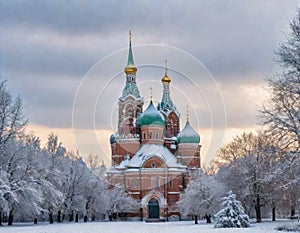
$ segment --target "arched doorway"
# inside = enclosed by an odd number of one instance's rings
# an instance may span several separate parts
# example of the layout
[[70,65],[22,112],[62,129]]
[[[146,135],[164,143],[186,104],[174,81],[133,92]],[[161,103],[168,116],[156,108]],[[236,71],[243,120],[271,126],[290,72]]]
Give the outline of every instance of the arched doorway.
[[157,199],[153,198],[151,199],[150,199],[148,203],[149,217],[150,219],[159,218],[159,203]]

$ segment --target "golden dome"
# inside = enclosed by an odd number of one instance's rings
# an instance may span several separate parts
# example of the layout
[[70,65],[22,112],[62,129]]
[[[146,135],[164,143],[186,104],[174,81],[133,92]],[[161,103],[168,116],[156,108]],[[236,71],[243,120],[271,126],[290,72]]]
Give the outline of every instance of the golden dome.
[[163,82],[170,83],[171,81],[171,79],[167,74],[166,72],[165,74],[161,81]]
[[137,70],[137,68],[135,66],[129,65],[125,67],[124,72],[127,74],[136,74]]

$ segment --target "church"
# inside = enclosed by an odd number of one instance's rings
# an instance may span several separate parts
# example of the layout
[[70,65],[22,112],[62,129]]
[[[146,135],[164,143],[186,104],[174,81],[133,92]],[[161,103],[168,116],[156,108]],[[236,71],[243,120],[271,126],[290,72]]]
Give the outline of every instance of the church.
[[116,133],[112,134],[110,138],[111,152],[111,159],[112,163],[111,167],[107,172],[107,179],[110,184],[124,187],[130,196],[139,201],[140,205],[140,212],[135,214],[142,219],[164,219],[170,216],[179,215],[179,213],[176,203],[179,200],[180,194],[186,187],[189,180],[189,176],[191,172],[200,168],[200,135],[192,128],[187,114],[185,125],[180,131],[180,114],[172,100],[170,91],[171,79],[168,75],[168,71],[166,67],[161,79],[162,87],[162,95],[161,100],[156,106],[153,102],[152,97],[148,106],[144,109],[144,99],[139,91],[137,79],[137,67],[135,66],[132,48],[131,32],[129,35],[129,45],[127,65],[124,70],[126,77],[126,81],[121,96],[118,100],[118,129]]

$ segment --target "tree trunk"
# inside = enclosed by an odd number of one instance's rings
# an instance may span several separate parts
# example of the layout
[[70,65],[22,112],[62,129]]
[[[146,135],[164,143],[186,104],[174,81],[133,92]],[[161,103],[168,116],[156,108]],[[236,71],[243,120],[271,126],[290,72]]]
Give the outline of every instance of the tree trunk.
[[139,220],[143,221],[143,208],[140,208],[140,217],[141,219]]
[[0,211],[0,226],[2,226],[2,211]]
[[276,221],[276,207],[272,207],[272,221]]
[[54,223],[53,217],[53,213],[49,213],[49,223],[52,224]]
[[94,222],[96,218],[96,217],[93,213],[91,221],[92,220]]
[[256,200],[255,211],[256,209],[256,222],[259,223],[262,221],[261,216],[261,208],[260,199],[259,195],[257,195]]
[[13,212],[14,211],[10,210],[8,218],[8,226],[11,226],[13,223]]
[[76,212],[75,218],[75,222],[78,223],[79,219],[78,212]]
[[73,212],[69,214],[69,222],[71,222],[75,219],[74,218]]
[[291,206],[291,217],[294,217],[295,215],[295,207],[293,206]]
[[62,214],[62,222],[63,222],[65,218],[65,214]]
[[34,219],[34,224],[37,224],[38,220],[36,216]]
[[84,215],[84,222],[87,222],[87,215]]
[[194,215],[195,224],[198,224],[198,215]]
[[60,223],[62,222],[61,215],[61,211],[59,209],[57,217],[57,222]]
[[205,216],[206,220],[206,223],[211,223],[211,215],[210,214],[206,214]]

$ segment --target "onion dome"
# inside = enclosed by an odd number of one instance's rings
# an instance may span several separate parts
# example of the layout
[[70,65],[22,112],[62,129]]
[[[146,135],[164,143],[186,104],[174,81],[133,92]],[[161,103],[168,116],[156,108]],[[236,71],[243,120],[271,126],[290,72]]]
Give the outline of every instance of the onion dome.
[[165,120],[163,116],[154,106],[152,100],[151,101],[148,107],[140,116],[138,120],[138,124],[141,126],[148,125],[156,125],[165,126]]
[[199,144],[200,142],[200,136],[192,127],[189,122],[190,121],[187,121],[185,126],[183,130],[179,133],[177,137],[178,141],[179,144],[184,143],[195,143]]
[[169,83],[171,82],[171,79],[167,74],[166,72],[164,76],[161,80],[162,82]]
[[115,134],[111,134],[110,139],[110,144],[115,144],[116,143],[116,139]]

